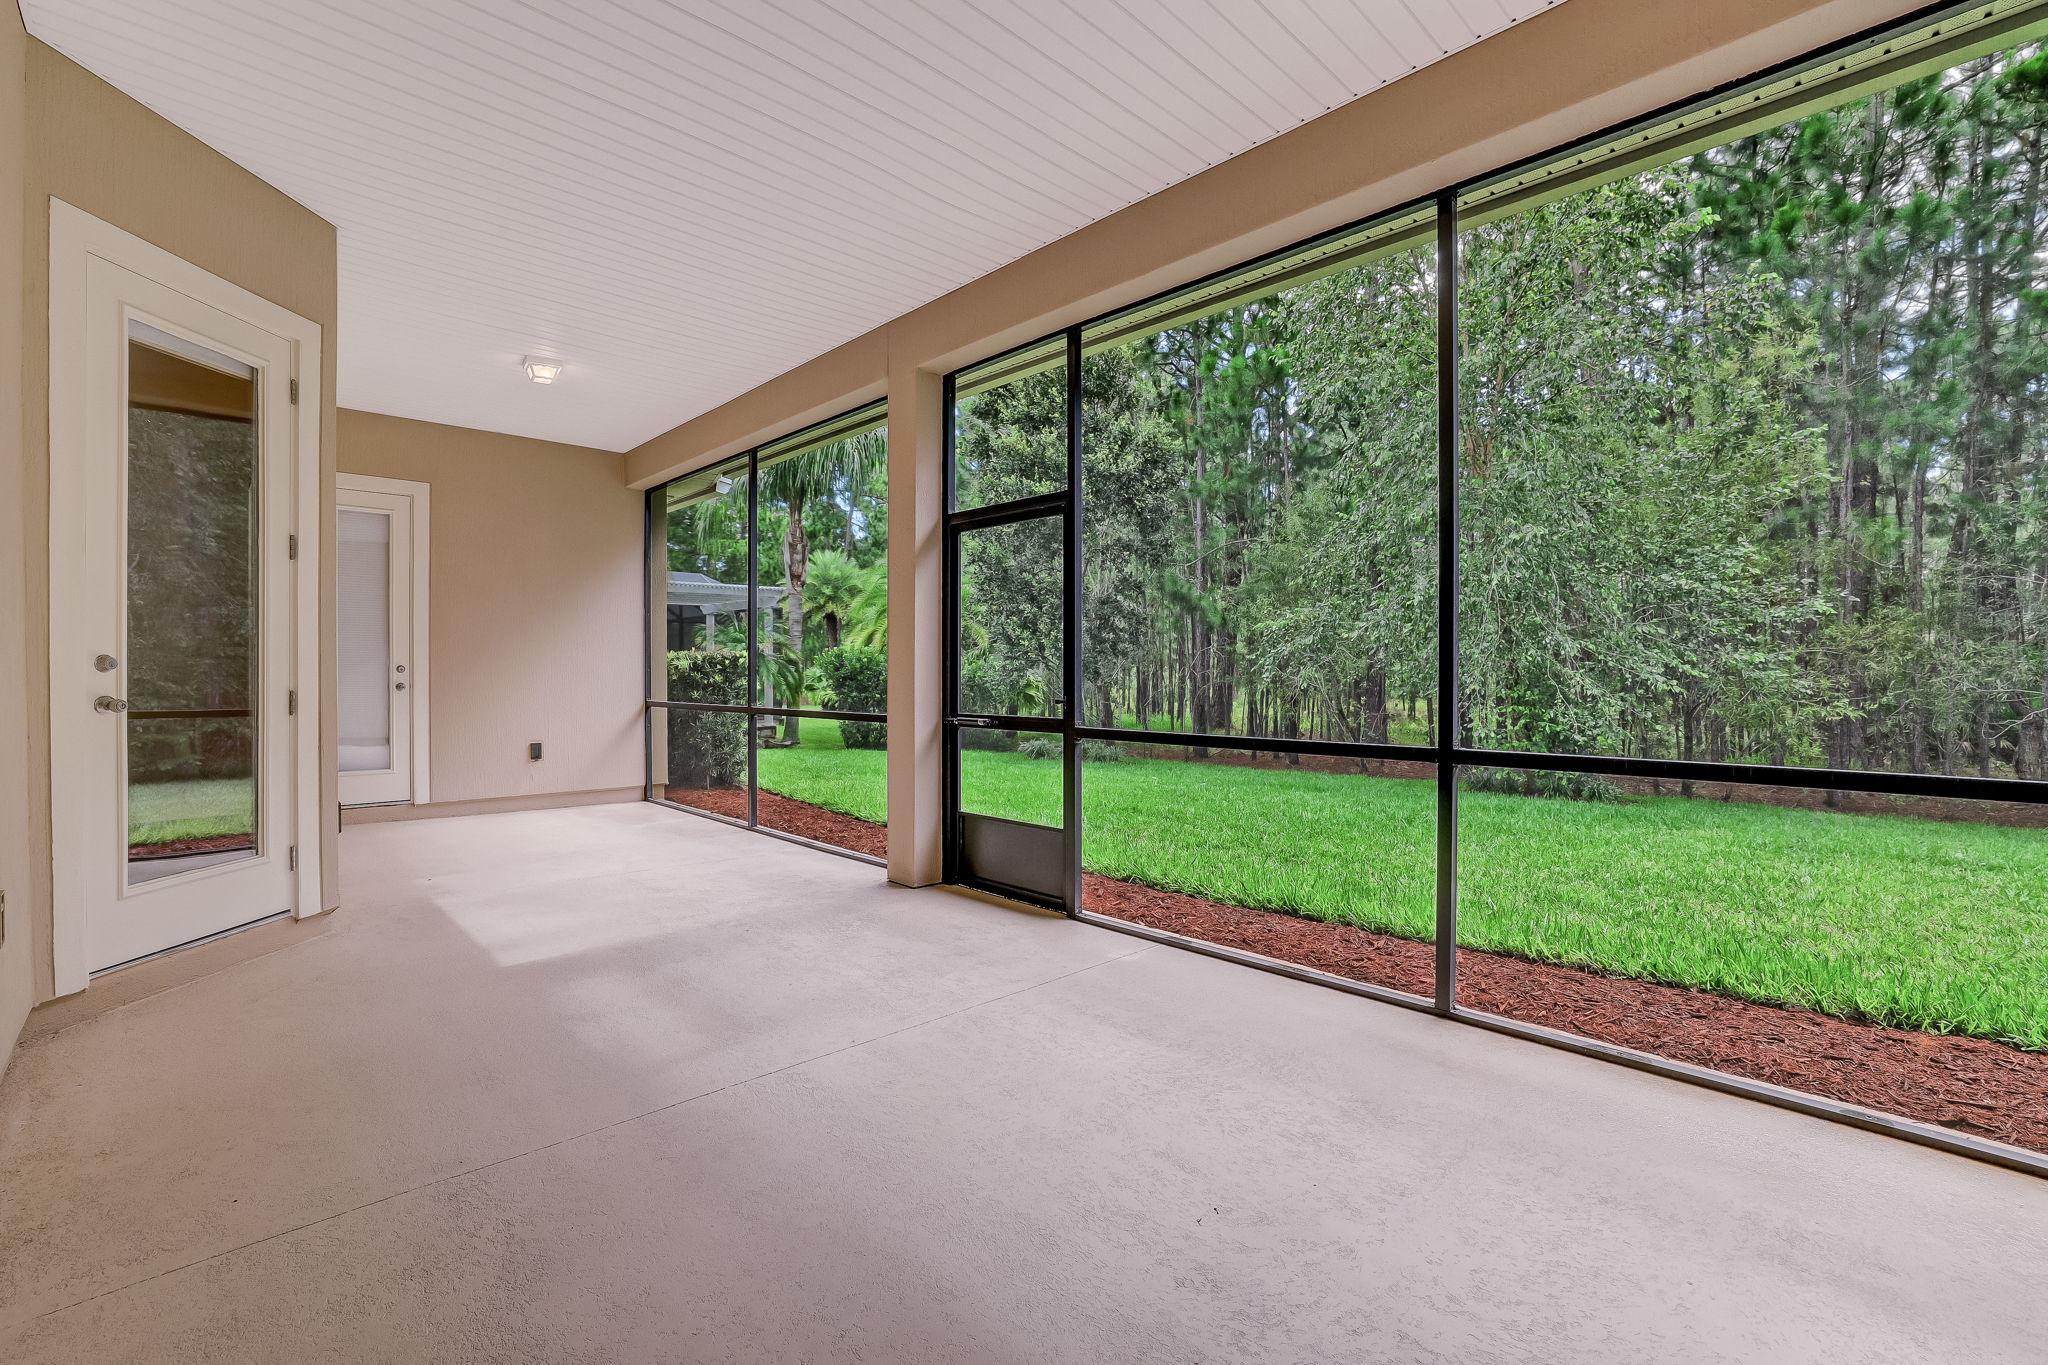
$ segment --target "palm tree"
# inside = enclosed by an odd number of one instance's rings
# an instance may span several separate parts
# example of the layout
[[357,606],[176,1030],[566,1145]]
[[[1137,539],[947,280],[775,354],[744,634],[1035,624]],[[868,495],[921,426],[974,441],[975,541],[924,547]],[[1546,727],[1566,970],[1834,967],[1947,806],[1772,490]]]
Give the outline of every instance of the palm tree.
[[[844,514],[852,520],[858,496],[886,460],[886,432],[881,428],[809,449],[761,467],[759,492],[764,504],[779,503],[786,511],[782,551],[785,589],[783,612],[786,648],[793,662],[805,659],[805,595],[810,575],[812,554],[805,524],[806,512],[814,500],[845,498]],[[792,716],[785,723],[785,740],[796,742],[799,732],[799,718]],[[801,696],[790,696],[789,705],[801,705]]]
[[880,561],[867,566],[859,565],[838,550],[823,550],[813,555],[806,592],[807,607],[816,612],[825,631],[825,648],[835,649],[844,644],[868,645],[881,643],[874,637],[886,631],[886,565]]

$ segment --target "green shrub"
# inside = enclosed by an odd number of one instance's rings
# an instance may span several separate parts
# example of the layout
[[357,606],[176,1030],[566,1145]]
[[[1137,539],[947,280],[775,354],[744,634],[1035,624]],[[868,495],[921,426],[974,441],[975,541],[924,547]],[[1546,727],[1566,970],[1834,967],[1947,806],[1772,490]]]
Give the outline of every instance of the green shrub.
[[745,703],[747,669],[744,650],[713,647],[705,650],[675,651],[668,653],[669,700],[730,704]]
[[[739,713],[686,711],[667,709],[668,786],[700,790],[744,785],[747,758],[747,717]],[[745,652],[728,649],[671,652],[668,656],[669,700],[732,703],[744,699],[746,681]]]
[[253,724],[244,718],[181,720],[147,720],[130,724],[128,732],[128,762],[131,779],[140,783],[246,777],[254,768]]
[[[1122,746],[1114,742],[1088,739],[1081,741],[1080,749],[1082,761],[1089,763],[1122,762],[1126,758]],[[1039,735],[1018,744],[1017,751],[1024,756],[1035,759],[1060,759],[1063,753],[1063,742],[1055,736]]]
[[[887,712],[887,659],[883,650],[861,646],[842,646],[819,655],[815,668],[827,694],[827,706],[836,710]],[[877,721],[839,721],[843,745],[849,749],[886,749],[886,725]]]
[[1498,794],[1558,798],[1572,800],[1615,803],[1623,801],[1623,794],[1615,784],[1596,774],[1560,772],[1547,770],[1476,767],[1463,770],[1460,780],[1465,790]]
[[[959,679],[960,701],[963,710],[972,713],[995,715],[1015,714],[1021,687],[1013,674],[981,657],[963,660]],[[1016,752],[1019,748],[1019,733],[1012,730],[961,727],[959,731],[959,745],[962,750]]]

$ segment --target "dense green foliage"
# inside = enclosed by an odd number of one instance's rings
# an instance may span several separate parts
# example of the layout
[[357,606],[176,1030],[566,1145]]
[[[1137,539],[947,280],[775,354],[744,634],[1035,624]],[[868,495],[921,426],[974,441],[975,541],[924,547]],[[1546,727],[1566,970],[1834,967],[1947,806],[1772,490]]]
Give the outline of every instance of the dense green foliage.
[[[817,658],[816,671],[823,693],[821,700],[829,709],[885,713],[887,709],[887,661],[885,651],[872,647],[848,645],[827,650]],[[841,721],[837,723],[845,747],[855,749],[882,749],[886,747],[886,724],[867,721]]]
[[[127,698],[136,709],[241,709],[251,706],[257,576],[252,551],[255,441],[249,421],[135,407],[128,414]],[[249,778],[254,758],[254,726],[249,719],[177,720],[132,720],[126,725],[131,782],[144,784],[204,778]]]
[[[747,763],[747,718],[739,713],[668,709],[660,713],[666,716],[668,752],[665,783],[682,788],[705,789],[745,784]],[[668,653],[669,699],[679,701],[722,701],[744,693],[746,666],[744,650],[719,648]]]
[[[847,646],[881,650],[887,639],[886,432],[878,428],[765,462],[760,468],[758,578],[763,606],[757,626],[761,704],[820,709],[834,686],[818,672],[823,656]],[[666,498],[668,568],[673,572],[701,574],[717,583],[743,587],[747,582],[747,478],[744,462],[677,481]],[[685,649],[744,648],[747,639],[745,613],[734,606],[678,644]],[[792,742],[801,735],[801,718],[785,717],[784,734]],[[721,471],[730,486],[721,494],[715,481]],[[740,702],[743,689],[715,701]]]
[[[1474,224],[1460,239],[1462,712],[1473,741],[1504,747],[2048,778],[2048,299],[2037,264],[2048,197],[2048,58],[2031,48],[1987,57],[1690,158]],[[1089,356],[1083,378],[1086,719],[1156,728],[1378,740],[1426,739],[1435,732],[1435,249],[1399,247],[1273,297],[1189,319]],[[970,667],[996,690],[1032,700],[1058,692],[1057,541],[1016,526],[965,541]],[[958,443],[961,484],[988,501],[1060,485],[1064,374],[1056,367],[962,399]]]
[[[2048,921],[2040,911],[2040,888],[2048,879],[2048,844],[2038,831],[1659,797],[1604,804],[1468,792],[1460,798],[1460,944],[1914,1028],[2048,1046]],[[1434,784],[1425,781],[1130,757],[1085,768],[1083,862],[1090,871],[1205,897],[1427,939],[1434,928]],[[882,755],[809,748],[762,753],[763,787],[867,820],[884,818]],[[1059,823],[1059,768],[1019,754],[963,754],[963,783],[971,809],[1041,823]]]

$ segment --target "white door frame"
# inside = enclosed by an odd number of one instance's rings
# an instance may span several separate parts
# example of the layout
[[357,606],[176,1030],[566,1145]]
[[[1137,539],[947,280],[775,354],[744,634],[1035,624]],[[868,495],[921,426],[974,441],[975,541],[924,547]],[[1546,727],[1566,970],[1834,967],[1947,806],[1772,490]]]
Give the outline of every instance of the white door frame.
[[[401,650],[409,665],[408,682],[409,745],[411,752],[411,804],[421,805],[430,802],[429,688],[431,675],[428,631],[431,485],[426,482],[338,472],[336,476],[336,508],[349,506],[348,492],[367,493],[408,499],[410,510],[410,593],[407,608],[410,630]],[[401,547],[394,541],[391,552],[396,555]]]
[[[320,567],[324,538],[321,517],[322,328],[315,323],[54,197],[49,216],[49,338],[51,753],[76,751],[72,740],[99,718],[76,702],[76,661],[101,646],[72,638],[81,614],[59,596],[63,585],[81,581],[82,545],[60,539],[61,528],[82,526],[93,501],[84,455],[91,427],[94,365],[88,338],[88,262],[94,257],[111,263],[291,342],[297,400],[292,423],[290,533],[298,538],[291,579],[291,681],[298,702],[289,741],[293,765],[293,827],[287,841],[298,847],[292,914],[302,919],[325,909],[320,867],[327,829],[319,817],[322,762]],[[95,832],[67,813],[82,810],[85,785],[106,775],[75,772],[54,761],[49,774],[52,816],[52,968],[56,995],[67,995],[87,987],[90,970],[82,874]]]

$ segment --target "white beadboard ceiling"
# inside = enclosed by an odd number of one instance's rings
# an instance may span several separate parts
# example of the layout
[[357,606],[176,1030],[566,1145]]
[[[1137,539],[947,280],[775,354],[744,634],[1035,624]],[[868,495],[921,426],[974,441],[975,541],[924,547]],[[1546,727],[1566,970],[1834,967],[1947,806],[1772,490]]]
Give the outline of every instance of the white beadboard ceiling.
[[[30,32],[338,225],[340,259],[339,400],[344,406],[619,450],[629,448],[883,322],[1108,214],[1545,8],[1559,0],[556,0],[22,0]],[[519,366],[527,353],[561,357],[567,368],[552,386],[530,384]]]

